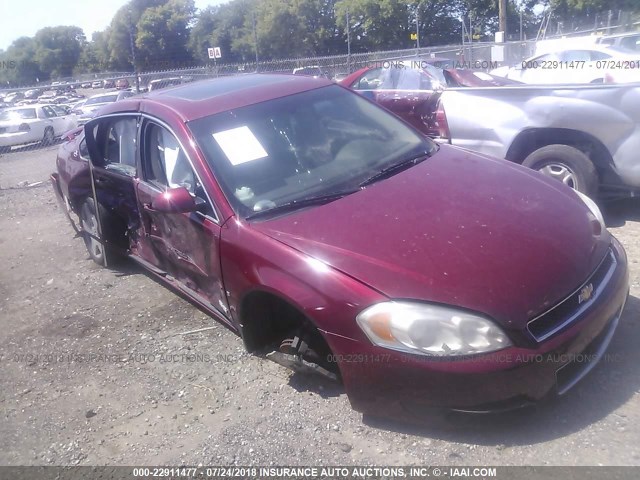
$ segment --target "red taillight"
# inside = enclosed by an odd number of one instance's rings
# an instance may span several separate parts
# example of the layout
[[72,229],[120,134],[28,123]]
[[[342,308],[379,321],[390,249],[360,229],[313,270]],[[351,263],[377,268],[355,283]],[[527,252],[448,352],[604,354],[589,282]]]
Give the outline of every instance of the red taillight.
[[83,127],[80,127],[65,133],[62,137],[62,141],[69,142],[73,140],[83,131]]
[[29,132],[31,129],[30,125],[26,123],[22,123],[18,128],[19,131],[22,132]]
[[450,137],[450,133],[446,116],[444,109],[440,100],[439,100],[437,105],[436,116],[436,127],[438,131],[439,137],[446,139],[450,143],[451,139]]

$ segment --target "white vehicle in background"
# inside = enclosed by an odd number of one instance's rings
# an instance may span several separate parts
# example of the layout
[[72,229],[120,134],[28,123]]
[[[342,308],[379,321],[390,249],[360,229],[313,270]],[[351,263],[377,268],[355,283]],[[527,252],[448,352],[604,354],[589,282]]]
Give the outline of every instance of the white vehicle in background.
[[595,45],[579,48],[574,48],[549,52],[531,57],[510,68],[501,67],[489,73],[530,84],[575,84],[604,83],[608,73],[619,71],[626,71],[630,72],[625,78],[625,82],[640,81],[640,53],[627,50],[622,50]]
[[134,93],[129,91],[121,90],[120,91],[116,91],[94,95],[85,100],[83,104],[79,107],[75,107],[74,111],[78,116],[79,125],[83,125],[96,115],[96,113],[99,108],[107,104],[115,102],[134,95]]
[[292,73],[295,75],[311,76],[315,78],[329,78],[328,73],[318,65],[313,65],[315,66],[310,66],[295,68]]
[[611,35],[599,37],[596,41],[597,45],[618,48],[622,48],[628,50],[635,51],[640,53],[640,32],[627,32],[627,33]]
[[150,81],[148,85],[148,93],[156,90],[173,86],[181,85],[182,83],[186,83],[182,77],[171,77],[167,78],[163,78]]
[[47,145],[53,143],[55,138],[78,126],[76,115],[69,115],[61,110],[58,114],[52,105],[32,105],[28,106],[9,108],[0,112],[0,151],[8,151],[14,146],[37,142]]

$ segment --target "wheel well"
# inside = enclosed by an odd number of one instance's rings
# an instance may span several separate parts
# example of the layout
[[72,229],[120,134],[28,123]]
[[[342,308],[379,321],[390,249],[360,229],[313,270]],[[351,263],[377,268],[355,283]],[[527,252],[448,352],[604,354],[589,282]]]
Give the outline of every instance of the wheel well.
[[242,335],[247,351],[253,352],[280,342],[293,334],[305,337],[310,347],[320,354],[331,354],[330,348],[318,330],[305,314],[289,302],[269,292],[257,291],[249,294],[242,300],[240,307],[240,315],[242,327]]
[[588,156],[593,163],[600,177],[606,172],[612,172],[613,159],[606,147],[599,140],[587,133],[571,129],[555,128],[534,128],[521,131],[512,143],[505,158],[515,163],[521,164],[527,156],[536,150],[548,145],[559,144],[573,147],[581,151]]

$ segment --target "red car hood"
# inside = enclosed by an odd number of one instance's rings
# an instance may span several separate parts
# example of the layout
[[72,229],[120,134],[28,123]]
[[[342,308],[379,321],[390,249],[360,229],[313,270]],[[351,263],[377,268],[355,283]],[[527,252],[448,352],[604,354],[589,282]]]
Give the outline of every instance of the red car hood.
[[253,223],[252,227],[353,277],[391,298],[414,299],[459,306],[487,314],[508,328],[522,329],[531,317],[547,309],[579,287],[602,259],[610,241],[608,232],[597,234],[590,212],[571,190],[535,172],[502,160],[492,159],[444,145],[437,154],[416,166],[337,201],[268,221]]

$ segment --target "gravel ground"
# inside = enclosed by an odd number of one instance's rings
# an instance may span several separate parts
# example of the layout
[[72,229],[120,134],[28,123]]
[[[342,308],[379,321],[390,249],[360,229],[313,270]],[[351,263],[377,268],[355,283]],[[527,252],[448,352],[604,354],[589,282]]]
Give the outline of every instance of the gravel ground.
[[[48,184],[36,185],[54,171],[56,147],[22,149],[0,157],[0,379],[0,465],[132,465],[136,464],[341,465],[381,464],[392,465],[640,465],[640,376],[637,366],[640,362],[640,202],[620,202],[607,210],[610,227],[627,249],[631,270],[631,297],[611,346],[612,361],[602,362],[581,384],[564,397],[527,410],[491,416],[453,415],[431,425],[411,426],[368,418],[353,411],[341,386],[294,374],[276,364],[244,353],[240,339],[128,263],[115,270],[99,268],[89,260],[80,238],[74,238]],[[209,326],[213,329],[184,335]]]

